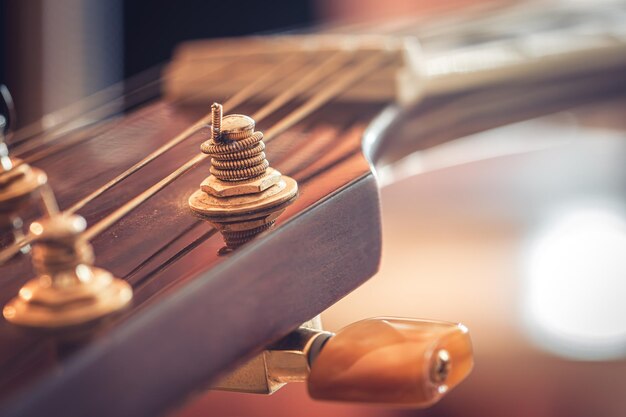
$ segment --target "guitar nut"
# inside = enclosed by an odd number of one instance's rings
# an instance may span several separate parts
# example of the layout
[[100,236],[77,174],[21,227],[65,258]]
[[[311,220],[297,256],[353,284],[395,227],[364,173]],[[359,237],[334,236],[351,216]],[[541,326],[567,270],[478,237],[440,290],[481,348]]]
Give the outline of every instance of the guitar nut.
[[206,193],[218,197],[226,197],[258,193],[262,192],[274,185],[278,184],[281,178],[281,173],[270,167],[266,171],[263,175],[252,179],[238,182],[222,181],[212,175],[206,178],[201,184],[201,190]]

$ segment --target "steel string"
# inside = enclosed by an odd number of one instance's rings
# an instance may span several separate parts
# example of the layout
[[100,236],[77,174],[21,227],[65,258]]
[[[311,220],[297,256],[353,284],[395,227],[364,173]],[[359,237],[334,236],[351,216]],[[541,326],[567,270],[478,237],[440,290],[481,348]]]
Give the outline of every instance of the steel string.
[[[381,55],[375,54],[366,59],[347,72],[336,78],[268,130],[264,141],[268,142],[344,91],[371,72],[381,67],[390,61],[391,54],[385,53]],[[173,172],[96,223],[83,233],[84,237],[89,240],[106,230],[129,213],[201,162],[209,157],[204,154],[198,154]],[[72,206],[66,212],[73,213],[87,203],[165,152],[176,144],[194,134],[199,128],[204,126],[211,115],[206,115],[183,132],[113,180]],[[333,72],[330,70],[340,63],[346,64],[334,54],[325,64],[316,69],[317,76],[305,76],[297,83],[292,86],[289,95],[285,92],[266,105],[274,110],[297,96],[298,91],[320,80],[324,76]],[[9,247],[0,251],[0,264],[12,257],[19,249],[27,244],[32,243],[34,237],[30,233],[21,241],[15,243]],[[239,94],[228,100],[236,102],[243,98],[243,94]],[[264,117],[270,114],[262,108],[257,113]]]

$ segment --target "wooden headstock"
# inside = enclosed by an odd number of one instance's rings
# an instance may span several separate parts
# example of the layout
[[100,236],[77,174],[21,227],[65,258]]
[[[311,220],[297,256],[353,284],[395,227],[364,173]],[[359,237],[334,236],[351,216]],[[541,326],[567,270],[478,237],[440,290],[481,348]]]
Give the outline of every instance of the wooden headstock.
[[[151,416],[164,411],[309,320],[372,276],[377,271],[381,248],[378,193],[374,167],[393,161],[413,151],[491,127],[624,91],[622,39],[598,36],[608,43],[586,44],[575,50],[554,49],[548,58],[539,54],[518,54],[505,61],[468,60],[471,51],[453,47],[448,55],[417,56],[415,43],[380,36],[355,43],[313,37],[307,48],[298,38],[278,40],[278,47],[264,40],[241,40],[185,46],[161,79],[143,85],[165,87],[164,97],[147,87],[137,93],[110,96],[97,106],[91,100],[89,114],[74,130],[69,123],[35,135],[18,134],[11,154],[46,172],[62,211],[81,214],[88,224],[85,234],[93,246],[97,264],[133,286],[133,302],[127,309],[89,326],[60,332],[33,331],[0,320],[0,412],[9,415],[81,415]],[[275,226],[231,252],[220,251],[225,242],[214,226],[192,214],[187,202],[209,173],[209,163],[198,148],[211,134],[208,96],[224,103],[225,113],[251,114],[268,137],[266,154],[273,167],[298,182],[299,196],[275,218]],[[8,303],[34,274],[29,256],[18,256],[2,266],[1,305]],[[109,114],[111,101],[130,103],[125,114]],[[21,213],[27,224],[42,214],[32,208]]]
[[[374,117],[380,105],[358,105],[348,112],[328,107],[268,144],[267,155],[273,166],[298,180],[300,195],[277,220],[275,229],[226,256],[218,254],[224,243],[221,235],[209,224],[193,215],[186,202],[208,174],[208,166],[190,171],[92,240],[97,263],[131,284],[134,292],[133,306],[82,334],[35,332],[2,321],[2,395],[30,408],[29,413],[64,406],[69,401],[111,410],[108,396],[117,397],[115,413],[128,413],[139,408],[150,415],[236,363],[325,309],[376,272],[380,255],[380,231],[376,182],[361,149],[361,137],[366,126],[365,117]],[[38,166],[47,172],[62,211],[111,179],[187,127],[208,109],[159,101],[137,111],[102,134],[86,137],[80,143],[58,151],[38,161]],[[77,211],[93,226],[118,209],[120,201],[129,201],[198,153],[200,143],[205,140],[209,129],[202,129],[186,141]],[[3,304],[7,303],[33,274],[28,256],[13,259],[3,267]],[[20,395],[34,395],[42,395],[40,403],[21,402]],[[159,377],[148,377],[157,363]],[[143,388],[129,396],[129,386]],[[111,372],[110,377],[98,377],[103,372]],[[106,389],[107,399],[99,396]]]

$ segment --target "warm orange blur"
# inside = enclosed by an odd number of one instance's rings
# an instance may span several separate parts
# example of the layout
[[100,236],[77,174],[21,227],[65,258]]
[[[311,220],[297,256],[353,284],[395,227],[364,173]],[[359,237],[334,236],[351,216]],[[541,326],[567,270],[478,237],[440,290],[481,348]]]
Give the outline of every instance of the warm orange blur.
[[[622,182],[625,149],[624,101],[619,101],[566,113],[503,128],[425,152],[408,171],[409,161],[394,172],[379,173],[383,182],[395,182],[382,190],[383,220],[383,259],[380,274],[323,314],[324,326],[334,331],[363,318],[384,315],[428,318],[465,322],[472,332],[476,365],[470,377],[440,403],[427,410],[411,410],[311,401],[303,384],[290,384],[271,397],[215,392],[206,393],[175,414],[179,417],[212,415],[292,417],[325,416],[436,416],[585,417],[593,415],[616,417],[626,415],[626,363],[623,349],[625,332],[624,311],[606,291],[594,299],[599,280],[609,281],[623,272],[624,247],[608,248],[610,241],[622,242],[626,235],[619,225],[624,223]],[[424,15],[487,2],[386,0],[319,0],[319,14],[330,21],[369,22],[419,14]],[[560,240],[542,238],[556,230],[553,221],[571,212],[576,214],[575,230],[589,226],[590,234],[579,235],[588,255],[586,259],[554,258]],[[549,250],[551,261],[539,276],[533,252]],[[595,265],[598,274],[583,277],[576,274],[578,266]],[[601,331],[617,337],[617,354],[610,346],[611,339],[593,336]],[[613,221],[606,226],[597,221],[597,212],[605,210]],[[540,293],[551,279],[562,286],[545,295]],[[559,314],[578,320],[576,328]],[[533,305],[537,296],[543,297],[538,311]],[[611,240],[601,240],[608,226]],[[568,234],[567,249],[577,237]]]
[[[544,232],[554,230],[553,221],[561,222],[563,212],[590,213],[606,210],[607,216],[580,216],[575,230],[605,231],[604,217],[626,223],[626,210],[618,203],[623,200],[623,187],[626,126],[623,117],[626,101],[621,100],[534,120],[456,141],[425,152],[417,164],[400,165],[392,172],[379,172],[382,183],[395,181],[382,190],[383,233],[383,260],[379,274],[323,314],[324,326],[333,331],[364,318],[383,315],[428,318],[464,322],[471,330],[476,364],[471,376],[433,408],[418,411],[317,402],[307,397],[305,384],[292,384],[270,397],[216,392],[206,394],[179,412],[178,417],[211,415],[228,416],[418,416],[452,416],[571,417],[597,415],[615,417],[626,415],[626,362],[623,355],[625,328],[623,303],[616,303],[623,291],[623,280],[609,281],[623,274],[624,246],[612,247],[626,238],[626,227],[609,229],[608,233],[583,234],[580,244],[587,247],[587,257],[555,259],[557,269],[541,281],[564,278],[570,285],[548,295],[551,301],[543,310],[527,315],[537,291],[528,286],[537,270],[530,252],[549,249],[551,255],[562,240],[546,241]],[[570,306],[589,324],[585,328],[580,318],[577,337],[554,326],[569,326]],[[577,267],[595,263],[597,274],[578,277]],[[622,339],[596,337],[599,331],[621,334]],[[566,312],[559,322],[548,315]],[[577,234],[565,242],[570,248]],[[468,147],[484,152],[465,152]],[[584,291],[572,292],[572,287],[579,287]],[[606,350],[613,346],[622,351]]]
[[462,7],[473,7],[491,4],[503,4],[521,2],[513,0],[446,0],[442,1],[426,0],[419,1],[407,0],[387,0],[383,2],[376,0],[317,0],[318,10],[319,15],[324,19],[331,21],[366,22],[388,22],[393,19],[404,18],[408,16],[422,16],[441,13],[458,9]]

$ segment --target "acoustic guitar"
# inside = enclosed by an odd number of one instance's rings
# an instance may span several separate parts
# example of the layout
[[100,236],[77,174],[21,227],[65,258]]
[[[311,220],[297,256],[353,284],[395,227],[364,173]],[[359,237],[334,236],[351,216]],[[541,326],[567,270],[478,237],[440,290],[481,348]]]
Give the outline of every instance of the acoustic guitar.
[[335,334],[323,331],[317,315],[374,275],[380,262],[381,232],[376,172],[407,155],[479,131],[624,94],[626,61],[625,5],[616,3],[482,9],[435,21],[411,19],[375,27],[360,25],[329,27],[321,32],[193,42],[182,44],[158,77],[142,76],[102,91],[38,123],[12,132],[10,95],[3,89],[5,106],[0,154],[0,205],[3,228],[1,256],[3,317],[0,321],[0,416],[152,416],[166,413],[196,391],[213,388],[270,394],[288,382],[307,380],[310,394],[318,399],[413,406],[429,406],[464,379],[472,367],[470,335],[464,325],[427,320],[380,318],[356,323]]

